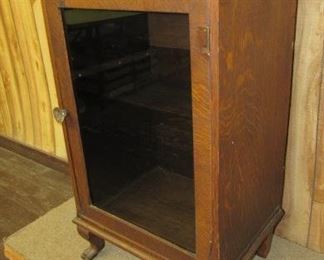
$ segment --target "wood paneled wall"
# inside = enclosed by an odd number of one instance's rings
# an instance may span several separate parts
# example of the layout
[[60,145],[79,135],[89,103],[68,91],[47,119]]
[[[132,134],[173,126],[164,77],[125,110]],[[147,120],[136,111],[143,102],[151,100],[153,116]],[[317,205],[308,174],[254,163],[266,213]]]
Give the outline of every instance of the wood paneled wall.
[[[286,215],[279,227],[277,233],[282,236],[318,251],[324,252],[324,96],[323,69],[324,51],[323,47],[324,33],[324,0],[299,0],[294,77],[290,126],[287,156],[284,204]],[[66,158],[65,146],[61,126],[53,121],[51,111],[57,104],[57,100],[45,29],[41,4],[40,0],[0,0],[0,134],[58,157]]]
[[293,85],[290,124],[288,146],[286,168],[286,176],[284,198],[284,206],[286,214],[277,231],[278,234],[288,239],[318,251],[324,252],[324,131],[324,85],[323,81],[324,39],[324,0],[299,0],[296,41],[295,48],[294,80]]
[[52,108],[57,105],[57,100],[45,29],[41,4],[40,0],[1,0],[0,3],[0,134],[45,152],[62,158],[66,158],[66,150],[61,126],[52,120]]

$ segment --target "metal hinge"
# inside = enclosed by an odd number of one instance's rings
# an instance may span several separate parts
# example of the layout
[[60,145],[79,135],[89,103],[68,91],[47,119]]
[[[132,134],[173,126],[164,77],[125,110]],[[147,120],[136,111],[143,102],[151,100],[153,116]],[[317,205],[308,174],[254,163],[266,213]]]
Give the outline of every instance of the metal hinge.
[[210,27],[208,26],[203,26],[202,28],[201,26],[202,38],[202,53],[207,54],[205,55],[210,56],[210,48],[211,44],[210,39]]

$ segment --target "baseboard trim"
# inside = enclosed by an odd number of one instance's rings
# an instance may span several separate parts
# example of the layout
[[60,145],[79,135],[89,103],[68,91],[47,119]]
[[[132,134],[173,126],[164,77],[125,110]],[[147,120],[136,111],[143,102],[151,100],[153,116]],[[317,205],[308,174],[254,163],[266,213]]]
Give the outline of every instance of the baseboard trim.
[[9,138],[0,135],[0,147],[4,148],[8,150],[16,153],[27,158],[44,165],[48,167],[61,172],[68,173],[68,163],[65,161],[59,158],[39,150],[18,142]]

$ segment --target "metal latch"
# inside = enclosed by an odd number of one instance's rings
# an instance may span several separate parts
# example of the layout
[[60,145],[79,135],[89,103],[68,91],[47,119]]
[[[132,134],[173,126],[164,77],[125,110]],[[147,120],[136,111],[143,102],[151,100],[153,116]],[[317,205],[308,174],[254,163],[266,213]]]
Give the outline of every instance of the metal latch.
[[208,26],[202,26],[204,27],[200,27],[201,34],[202,48],[202,53],[207,54],[205,55],[209,56],[211,55],[210,50],[211,43],[210,42],[210,27]]

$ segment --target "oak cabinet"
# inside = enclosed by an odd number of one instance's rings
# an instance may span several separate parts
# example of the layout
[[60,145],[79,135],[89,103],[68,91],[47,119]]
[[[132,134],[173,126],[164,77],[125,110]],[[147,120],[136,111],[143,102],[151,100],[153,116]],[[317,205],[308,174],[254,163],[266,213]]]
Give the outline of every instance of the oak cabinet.
[[179,0],[174,1],[164,0],[114,1],[106,0],[86,1],[70,0],[60,1],[43,1],[60,105],[54,112],[55,118],[64,125],[78,214],[75,220],[79,233],[92,244],[83,254],[83,259],[92,259],[104,246],[105,239],[145,259],[250,259],[256,254],[266,256],[271,244],[272,235],[283,214],[281,206],[290,99],[296,1],[227,0],[215,1]]

